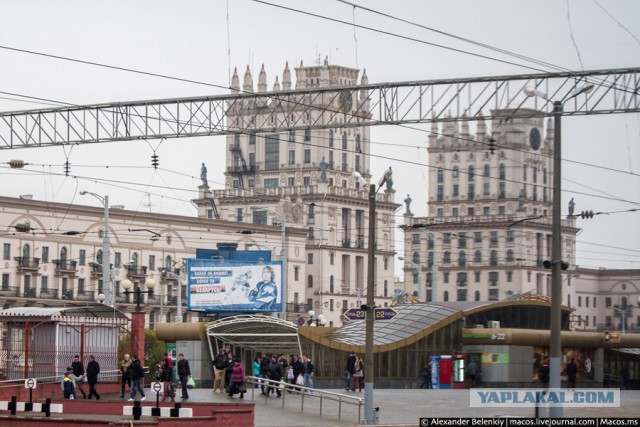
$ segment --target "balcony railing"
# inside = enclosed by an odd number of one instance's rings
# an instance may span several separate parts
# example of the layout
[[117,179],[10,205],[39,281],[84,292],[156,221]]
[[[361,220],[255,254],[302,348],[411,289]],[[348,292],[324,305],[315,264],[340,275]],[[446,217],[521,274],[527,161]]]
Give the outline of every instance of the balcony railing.
[[305,303],[287,303],[286,306],[286,311],[292,313],[307,313],[310,309],[310,307]]
[[44,298],[53,299],[57,298],[57,293],[58,293],[56,289],[52,289],[46,288],[48,289],[40,289],[40,298]]
[[78,271],[76,269],[77,265],[77,261],[74,260],[70,261],[56,259],[51,261],[55,264],[56,274],[61,274],[65,275],[70,274],[74,274]]
[[19,270],[35,270],[39,269],[40,263],[40,258],[18,257],[14,257],[18,264],[17,266]]
[[0,288],[0,295],[7,296],[17,296],[19,292],[19,287],[17,286],[4,286]]
[[127,272],[127,276],[131,278],[141,279],[146,278],[148,269],[146,266],[128,265],[127,267],[126,265]]

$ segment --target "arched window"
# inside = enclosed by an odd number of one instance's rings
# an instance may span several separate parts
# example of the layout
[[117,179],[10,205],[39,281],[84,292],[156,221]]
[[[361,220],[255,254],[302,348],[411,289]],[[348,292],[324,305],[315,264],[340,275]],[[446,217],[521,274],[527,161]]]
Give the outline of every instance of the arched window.
[[484,170],[483,174],[485,177],[489,177],[490,175],[490,168],[489,164],[485,164],[484,166]]
[[429,252],[428,255],[428,267],[432,267],[434,263],[434,254],[433,252]]
[[334,294],[334,277],[332,274],[330,277],[330,293]]
[[461,266],[466,266],[466,254],[464,251],[460,251],[459,254],[459,260],[458,265]]
[[475,173],[475,169],[473,165],[470,165],[468,169],[468,177],[469,181],[473,181],[474,179]]
[[454,178],[458,178],[459,176],[459,170],[458,166],[454,166],[452,170],[452,177]]
[[482,253],[480,250],[476,250],[474,254],[474,262],[477,263],[481,263],[482,261]]
[[347,149],[347,134],[345,131],[342,136],[342,149],[345,150]]
[[172,271],[173,264],[172,259],[173,258],[169,255],[167,255],[165,259],[165,263],[164,266],[166,270]]
[[444,252],[443,263],[447,264],[451,262],[451,253],[449,251],[445,251],[447,252]]
[[449,295],[448,291],[444,291],[443,298],[444,301],[449,301]]
[[96,254],[96,262],[100,264],[102,264],[103,261],[102,260],[103,256],[102,258],[103,253],[102,250],[98,250],[98,252]]
[[62,247],[60,251],[60,261],[64,263],[67,259],[67,249],[66,247]]
[[480,301],[480,291],[475,291],[475,301]]
[[506,261],[509,262],[513,262],[515,261],[514,257],[514,253],[513,250],[509,249],[506,254]]
[[314,233],[314,229],[313,227],[309,227],[308,230],[308,238],[309,240],[313,240],[315,238]]
[[358,133],[356,136],[355,151],[359,153],[361,152],[361,143],[360,136]]
[[413,263],[420,264],[420,256],[419,252],[414,252],[412,256],[412,259]]
[[22,248],[22,256],[25,260],[29,258],[30,258],[30,252],[31,254],[30,245],[26,243],[25,243]]
[[498,264],[498,255],[496,250],[492,250],[490,256],[490,265],[493,266],[497,266]]
[[138,265],[138,255],[135,251],[132,255],[131,259],[131,263],[132,267],[136,268]]
[[307,278],[307,286],[308,288],[312,288],[313,286],[313,277],[312,275],[308,275]]

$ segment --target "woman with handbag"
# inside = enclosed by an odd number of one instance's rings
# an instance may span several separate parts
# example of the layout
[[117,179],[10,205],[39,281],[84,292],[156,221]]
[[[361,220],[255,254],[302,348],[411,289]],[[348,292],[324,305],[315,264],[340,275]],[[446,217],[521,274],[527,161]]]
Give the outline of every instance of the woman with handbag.
[[235,393],[240,393],[240,399],[244,399],[244,393],[246,392],[245,377],[244,367],[240,359],[241,358],[235,358],[235,363],[233,367],[231,378],[231,382],[228,389],[228,396],[232,398]]

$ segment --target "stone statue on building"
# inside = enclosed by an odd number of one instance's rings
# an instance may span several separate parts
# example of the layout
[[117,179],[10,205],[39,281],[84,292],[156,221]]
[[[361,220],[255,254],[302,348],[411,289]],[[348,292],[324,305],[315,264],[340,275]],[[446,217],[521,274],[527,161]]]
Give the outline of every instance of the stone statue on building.
[[202,185],[208,187],[207,173],[207,169],[205,165],[205,163],[202,163],[201,171],[200,173],[200,177],[202,181]]
[[386,178],[386,191],[391,191],[393,190],[393,186],[392,171],[390,166],[389,168],[385,174]]
[[407,194],[407,198],[404,199],[404,203],[406,204],[406,212],[404,213],[410,214],[412,213],[410,209],[410,205],[412,201],[412,200],[409,194]]
[[327,173],[328,163],[326,162],[324,157],[323,157],[320,163],[321,172],[320,179],[322,180],[326,180],[327,178]]
[[570,202],[569,200],[568,209],[569,217],[573,217],[574,215],[575,205],[574,198],[571,198]]
[[526,196],[526,192],[524,188],[523,187],[520,191],[518,199],[518,211],[523,211],[524,209],[524,205]]

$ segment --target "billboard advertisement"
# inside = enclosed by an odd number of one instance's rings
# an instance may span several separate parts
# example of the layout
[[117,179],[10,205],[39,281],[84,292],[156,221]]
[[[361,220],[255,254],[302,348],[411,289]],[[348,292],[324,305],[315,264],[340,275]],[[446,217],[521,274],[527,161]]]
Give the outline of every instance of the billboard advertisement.
[[229,264],[221,263],[216,260],[200,259],[189,259],[187,264],[188,272],[188,288],[187,295],[189,311],[220,311],[262,313],[282,311],[282,262],[252,263],[237,263]]

